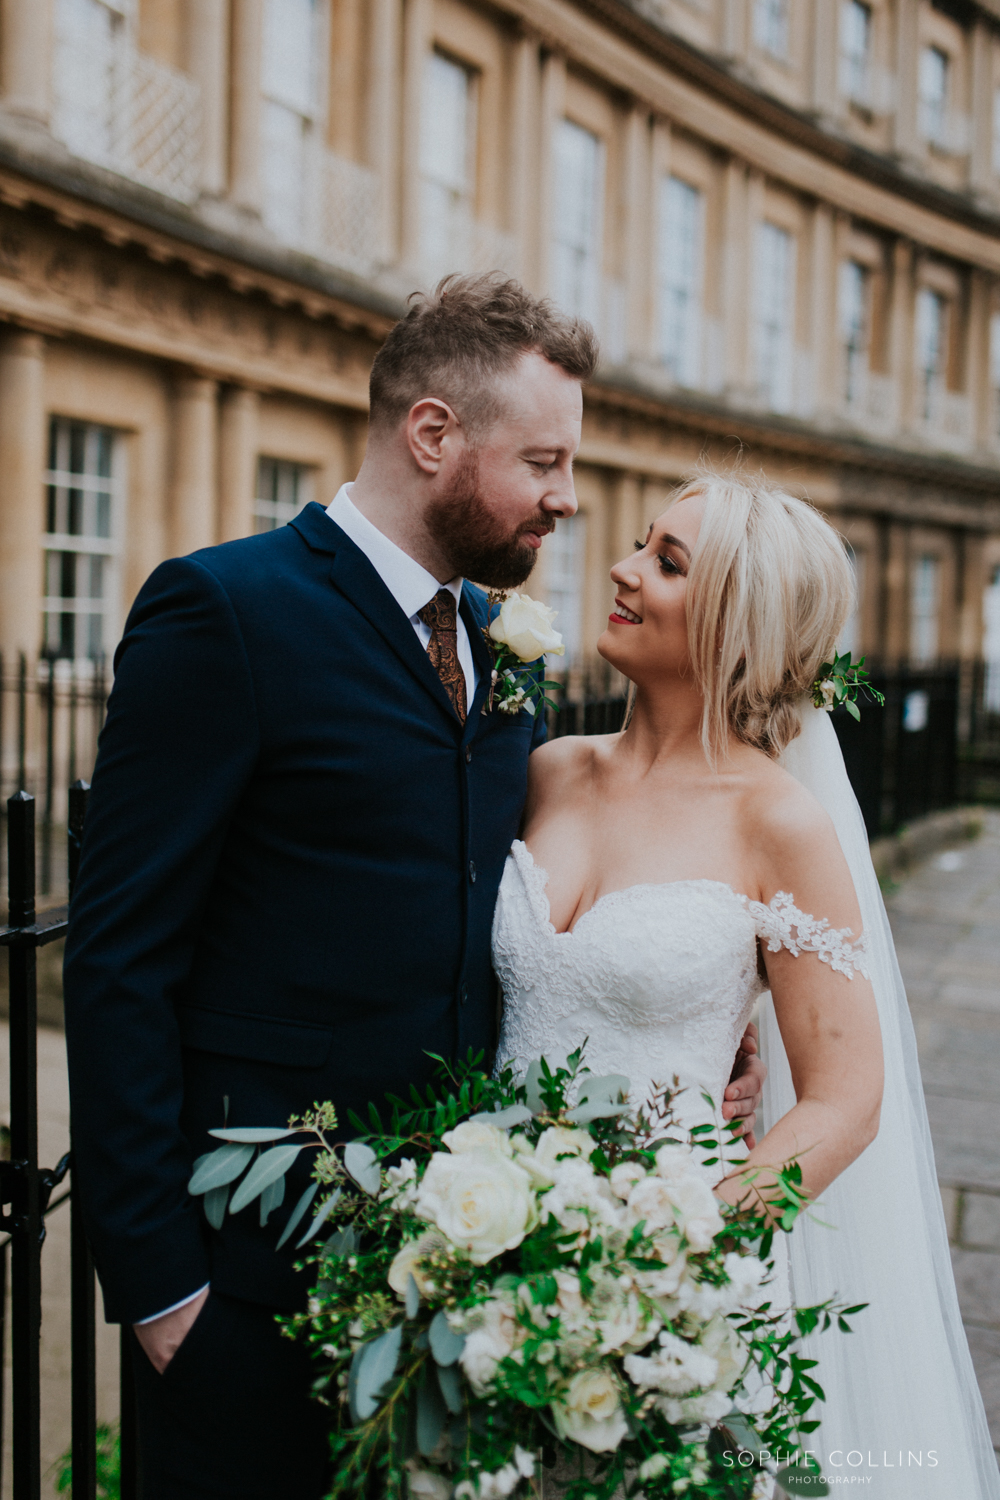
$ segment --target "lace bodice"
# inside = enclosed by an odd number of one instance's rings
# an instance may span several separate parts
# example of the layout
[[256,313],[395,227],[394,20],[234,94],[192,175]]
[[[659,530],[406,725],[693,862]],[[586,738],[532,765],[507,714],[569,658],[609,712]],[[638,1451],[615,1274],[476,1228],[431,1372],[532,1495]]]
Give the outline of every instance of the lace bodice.
[[493,961],[504,991],[504,1012],[497,1061],[522,1069],[540,1054],[559,1062],[585,1041],[587,1065],[597,1074],[622,1073],[630,1078],[636,1100],[677,1074],[685,1088],[679,1110],[686,1126],[713,1120],[713,1112],[700,1096],[704,1089],[720,1108],[738,1044],[763,985],[757,965],[757,939],[771,951],[811,952],[847,977],[865,970],[864,941],[797,910],[791,895],[779,891],[767,906],[736,893],[725,883],[704,879],[637,885],[602,896],[568,933],[557,933],[550,919],[545,875],[521,840],[514,843],[504,870],[493,925]]

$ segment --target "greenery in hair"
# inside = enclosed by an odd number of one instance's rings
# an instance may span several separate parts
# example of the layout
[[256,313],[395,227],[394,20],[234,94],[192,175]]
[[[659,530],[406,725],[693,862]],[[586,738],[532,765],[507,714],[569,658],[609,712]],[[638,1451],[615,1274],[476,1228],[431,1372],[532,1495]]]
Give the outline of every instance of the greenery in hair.
[[869,674],[864,668],[865,656],[856,663],[852,663],[850,650],[831,661],[823,663],[819,670],[819,675],[812,685],[812,701],[817,708],[824,708],[831,712],[841,703],[856,721],[860,721],[860,712],[857,702],[858,694],[864,689],[881,707],[885,702],[884,695],[871,685]]

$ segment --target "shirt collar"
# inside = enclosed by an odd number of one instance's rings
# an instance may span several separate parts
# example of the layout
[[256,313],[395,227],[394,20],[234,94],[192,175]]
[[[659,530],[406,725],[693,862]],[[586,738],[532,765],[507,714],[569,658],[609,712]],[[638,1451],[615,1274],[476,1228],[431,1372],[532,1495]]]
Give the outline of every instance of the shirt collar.
[[367,557],[405,614],[412,619],[443,587],[454,595],[457,605],[461,597],[463,579],[459,577],[442,584],[425,568],[393,542],[353,505],[350,496],[352,484],[343,485],[327,509],[327,513]]

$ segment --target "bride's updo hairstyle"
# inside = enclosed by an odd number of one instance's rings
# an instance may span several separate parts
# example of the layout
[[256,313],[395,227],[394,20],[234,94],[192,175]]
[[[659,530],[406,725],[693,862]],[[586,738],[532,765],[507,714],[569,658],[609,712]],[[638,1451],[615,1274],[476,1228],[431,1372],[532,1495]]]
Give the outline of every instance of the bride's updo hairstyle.
[[700,495],[707,502],[688,572],[686,603],[689,646],[693,671],[705,701],[701,740],[712,763],[725,752],[729,732],[774,758],[800,733],[796,701],[809,692],[823,662],[830,660],[854,599],[854,580],[843,542],[833,528],[809,503],[758,481],[707,474],[692,480],[675,493],[671,504]]

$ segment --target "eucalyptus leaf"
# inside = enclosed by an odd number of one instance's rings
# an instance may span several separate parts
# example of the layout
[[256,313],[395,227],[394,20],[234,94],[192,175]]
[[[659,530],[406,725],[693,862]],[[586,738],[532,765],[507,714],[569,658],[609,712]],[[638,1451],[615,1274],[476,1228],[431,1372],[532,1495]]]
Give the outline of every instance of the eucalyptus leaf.
[[310,1183],[298,1200],[275,1247],[279,1250],[291,1236],[308,1210],[321,1185],[318,1181]]
[[540,1059],[535,1059],[530,1063],[525,1075],[524,1084],[526,1091],[526,1104],[533,1114],[540,1114],[545,1106],[541,1091],[543,1076]]
[[464,1335],[456,1333],[450,1326],[442,1308],[435,1315],[429,1326],[428,1332],[431,1351],[437,1364],[446,1367],[455,1364],[464,1349],[465,1341]]
[[504,1109],[493,1112],[484,1112],[473,1115],[470,1119],[470,1123],[478,1123],[489,1124],[501,1129],[506,1129],[529,1122],[533,1118],[532,1111],[523,1105],[513,1105]]
[[300,1249],[311,1240],[326,1221],[337,1205],[342,1195],[342,1189],[337,1189],[323,1204],[314,1217],[305,1233],[297,1243],[296,1249]]
[[234,1181],[249,1163],[254,1153],[254,1148],[249,1145],[226,1144],[199,1158],[188,1185],[188,1192],[193,1195],[199,1195]]
[[345,1148],[344,1155],[344,1166],[351,1177],[364,1192],[370,1196],[377,1196],[381,1186],[381,1173],[376,1154],[370,1147],[360,1142],[349,1142]]
[[260,1227],[264,1229],[271,1213],[281,1205],[284,1199],[286,1182],[284,1176],[280,1176],[265,1189],[260,1198]]
[[739,1450],[751,1453],[759,1460],[761,1452],[767,1451],[759,1434],[745,1415],[735,1407],[722,1421],[720,1425],[732,1438],[734,1443]]
[[790,1466],[778,1472],[777,1482],[788,1496],[829,1496],[829,1489],[823,1477],[813,1470],[799,1466]]
[[367,1421],[377,1410],[383,1390],[394,1374],[400,1351],[404,1324],[398,1324],[362,1348],[363,1357],[358,1368],[354,1394],[354,1406],[360,1421]]
[[229,1210],[232,1215],[239,1212],[273,1182],[287,1171],[303,1148],[299,1145],[285,1145],[271,1148],[261,1154],[234,1193]]
[[420,1306],[420,1291],[411,1272],[407,1280],[407,1285],[405,1298],[406,1312],[408,1318],[413,1319],[417,1316]]
[[421,1386],[417,1393],[417,1443],[420,1453],[426,1458],[430,1458],[440,1441],[447,1414],[447,1410],[437,1383],[431,1378]]
[[215,1188],[209,1189],[204,1196],[204,1208],[207,1220],[213,1229],[221,1230],[225,1214],[230,1188],[228,1183]]
[[628,1077],[618,1074],[612,1074],[599,1077],[584,1076],[580,1089],[579,1104],[587,1102],[596,1103],[617,1103],[620,1095],[627,1096],[631,1085]]
[[463,1395],[461,1378],[455,1365],[444,1366],[436,1365],[436,1372],[438,1383],[447,1408],[454,1415],[459,1415],[463,1409]]
[[324,1244],[323,1251],[325,1255],[334,1255],[345,1257],[355,1253],[359,1247],[360,1242],[358,1234],[352,1226],[345,1226],[334,1232]]
[[248,1128],[214,1129],[207,1132],[212,1136],[230,1142],[259,1145],[287,1138],[288,1136],[298,1133],[296,1128],[277,1129],[269,1127],[246,1127]]
[[566,1113],[566,1119],[570,1122],[576,1124],[587,1124],[596,1119],[609,1118],[619,1115],[628,1108],[627,1102],[616,1104],[596,1101],[583,1103]]

